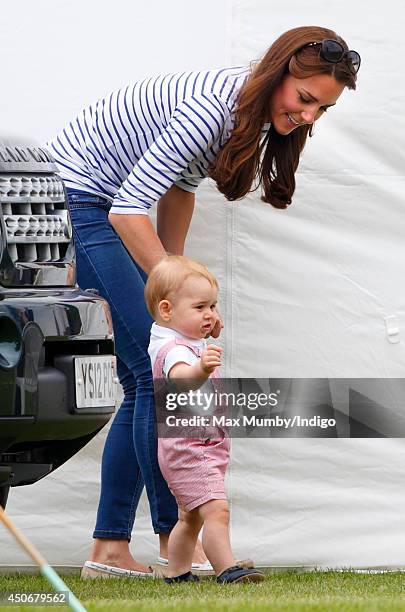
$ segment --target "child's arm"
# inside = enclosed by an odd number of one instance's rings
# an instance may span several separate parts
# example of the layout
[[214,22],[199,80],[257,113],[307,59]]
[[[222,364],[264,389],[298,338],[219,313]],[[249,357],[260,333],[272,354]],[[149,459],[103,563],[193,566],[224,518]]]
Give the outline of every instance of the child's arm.
[[197,390],[207,380],[209,376],[215,369],[221,365],[221,354],[222,350],[219,346],[209,345],[202,351],[201,357],[195,364],[190,365],[183,362],[179,362],[173,365],[168,374],[168,379],[175,381],[181,391]]

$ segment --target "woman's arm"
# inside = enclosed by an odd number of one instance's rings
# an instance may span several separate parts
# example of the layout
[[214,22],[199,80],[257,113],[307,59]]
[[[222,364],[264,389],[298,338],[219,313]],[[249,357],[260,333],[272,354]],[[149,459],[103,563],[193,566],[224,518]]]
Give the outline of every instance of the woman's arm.
[[167,253],[174,254],[183,254],[185,240],[193,213],[195,198],[194,193],[187,192],[174,185],[159,199],[157,215],[157,234],[148,215],[125,215],[110,213],[109,220],[131,255],[144,271],[148,274],[154,265],[160,261]]
[[170,254],[183,255],[185,241],[190,224],[194,208],[195,198],[195,194],[186,191],[173,184],[166,193],[159,200],[157,212],[157,233],[166,251]]
[[109,213],[109,221],[122,240],[125,246],[133,258],[141,267],[148,275],[154,265],[158,263],[166,254],[165,250],[156,232],[148,215],[127,215],[115,214]]

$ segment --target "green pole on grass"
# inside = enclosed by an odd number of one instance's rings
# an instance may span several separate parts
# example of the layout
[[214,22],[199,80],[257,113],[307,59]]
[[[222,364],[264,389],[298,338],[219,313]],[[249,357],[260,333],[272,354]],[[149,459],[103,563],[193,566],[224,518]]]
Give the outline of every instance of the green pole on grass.
[[0,505],[0,520],[11,533],[17,541],[39,567],[41,573],[48,581],[54,589],[55,591],[67,593],[68,601],[66,602],[74,612],[87,612],[86,608],[84,607],[56,572],[46,561],[16,526],[12,523],[11,519],[7,516],[3,508]]

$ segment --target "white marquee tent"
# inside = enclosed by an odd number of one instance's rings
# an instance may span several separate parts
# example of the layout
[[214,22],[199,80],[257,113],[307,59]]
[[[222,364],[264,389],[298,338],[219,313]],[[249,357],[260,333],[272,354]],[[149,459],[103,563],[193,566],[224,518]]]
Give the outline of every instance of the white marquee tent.
[[[84,105],[119,86],[145,75],[187,69],[245,64],[259,56],[281,32],[299,25],[315,24],[328,26],[340,33],[363,57],[356,92],[348,91],[319,123],[300,163],[293,206],[287,211],[276,211],[253,194],[238,204],[227,203],[208,180],[200,189],[186,254],[205,261],[218,276],[221,287],[220,303],[226,324],[222,339],[227,377],[402,377],[405,370],[405,291],[401,284],[404,275],[405,191],[405,106],[403,5],[397,0],[364,4],[343,0],[272,3],[265,0],[208,0],[198,5],[181,0],[147,3],[67,0],[26,2],[3,6],[0,43],[4,92],[0,99],[0,127],[45,141]],[[227,483],[232,511],[232,538],[237,556],[252,556],[259,565],[338,567],[405,566],[405,441],[401,439],[294,438],[288,439],[234,439]],[[87,557],[98,499],[100,458],[106,431],[58,471],[33,486],[11,490],[8,513],[53,565],[78,567]],[[147,504],[143,496],[134,529],[133,549],[138,559],[151,564],[156,556],[157,542],[151,530]],[[5,531],[0,529],[0,568],[31,564]],[[385,318],[399,330],[393,343]]]

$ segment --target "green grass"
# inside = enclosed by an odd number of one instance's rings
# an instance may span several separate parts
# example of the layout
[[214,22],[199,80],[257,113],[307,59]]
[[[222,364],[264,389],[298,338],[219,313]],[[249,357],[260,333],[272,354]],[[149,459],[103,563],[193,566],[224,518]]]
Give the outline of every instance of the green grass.
[[[116,579],[85,581],[76,576],[62,577],[89,611],[121,612],[128,610],[147,612],[177,611],[181,612],[210,611],[250,612],[264,610],[278,611],[351,612],[388,612],[405,611],[405,575],[400,573],[367,575],[348,572],[338,573],[311,572],[307,573],[284,572],[267,575],[265,583],[221,586],[209,579],[190,585],[167,585],[161,580],[144,580]],[[38,592],[51,591],[45,580],[38,576],[10,575],[0,577],[0,591]],[[41,610],[45,612],[67,609],[61,606],[15,606],[0,606],[0,610],[6,612]]]

